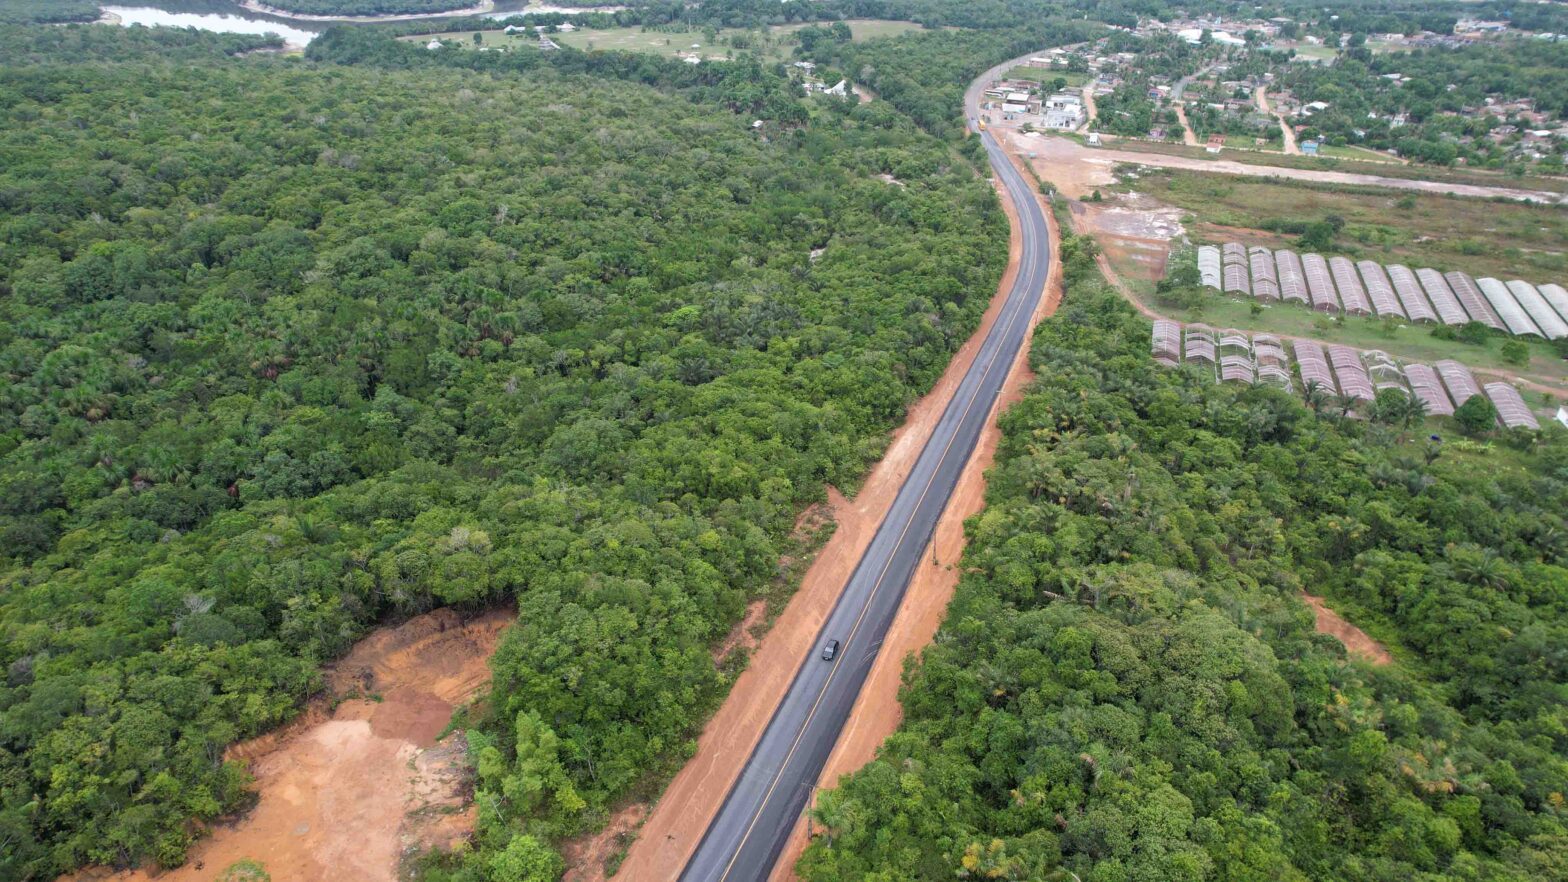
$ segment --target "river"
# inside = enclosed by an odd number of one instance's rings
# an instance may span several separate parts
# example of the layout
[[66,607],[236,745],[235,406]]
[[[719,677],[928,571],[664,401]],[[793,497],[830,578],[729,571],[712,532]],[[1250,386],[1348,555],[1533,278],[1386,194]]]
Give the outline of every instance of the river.
[[[122,5],[105,5],[100,8],[110,20],[125,26],[161,26],[191,28],[216,32],[256,34],[277,33],[290,47],[301,48],[327,28],[343,22],[301,20],[257,11],[245,7],[235,0],[150,0]],[[613,11],[622,7],[568,8],[519,0],[497,0],[487,17],[502,18],[523,12],[536,13],[558,12],[576,14],[592,11]]]

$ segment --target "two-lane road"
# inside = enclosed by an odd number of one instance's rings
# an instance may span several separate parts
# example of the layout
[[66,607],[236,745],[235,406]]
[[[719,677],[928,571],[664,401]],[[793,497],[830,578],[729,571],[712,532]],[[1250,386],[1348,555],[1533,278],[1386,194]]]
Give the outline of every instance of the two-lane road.
[[[847,584],[748,761],[683,872],[682,882],[759,882],[766,879],[805,805],[852,709],[924,550],[987,421],[1017,354],[1026,341],[1031,318],[1040,302],[1051,258],[1045,220],[1032,190],[988,133],[980,133],[991,162],[1017,209],[1022,231],[1022,256],[1015,282],[973,362]],[[832,639],[840,642],[839,654],[831,661],[822,659],[822,647]]]

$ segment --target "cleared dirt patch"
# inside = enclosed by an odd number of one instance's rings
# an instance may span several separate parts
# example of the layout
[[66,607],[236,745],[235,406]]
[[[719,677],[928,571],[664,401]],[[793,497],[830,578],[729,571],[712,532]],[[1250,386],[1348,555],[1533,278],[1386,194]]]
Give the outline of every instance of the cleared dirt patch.
[[1334,637],[1344,644],[1349,652],[1375,665],[1389,665],[1395,660],[1383,646],[1327,606],[1322,598],[1303,593],[1302,598],[1315,613],[1315,630]]
[[415,849],[451,846],[469,835],[473,821],[461,734],[436,742],[456,707],[489,681],[488,660],[504,627],[514,619],[513,611],[501,608],[468,620],[444,608],[373,633],[327,671],[328,688],[293,725],[232,748],[229,756],[249,763],[259,797],[256,807],[195,845],[185,866],[165,873],[85,871],[72,879],[115,879],[121,882],[207,882],[242,858],[260,861],[276,882],[337,879],[347,882],[396,882],[399,860]]

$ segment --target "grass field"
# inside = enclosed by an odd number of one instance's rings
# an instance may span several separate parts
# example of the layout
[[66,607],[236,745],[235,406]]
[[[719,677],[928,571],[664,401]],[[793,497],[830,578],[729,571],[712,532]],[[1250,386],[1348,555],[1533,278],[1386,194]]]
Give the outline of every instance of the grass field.
[[[1251,302],[1216,294],[1204,300],[1202,308],[1194,312],[1157,308],[1185,321],[1201,321],[1216,327],[1227,327],[1313,338],[1328,343],[1343,344],[1363,350],[1380,349],[1401,360],[1427,363],[1449,357],[1477,369],[1504,370],[1568,388],[1568,363],[1557,357],[1551,345],[1542,341],[1530,341],[1531,359],[1527,366],[1517,367],[1504,362],[1501,356],[1502,343],[1509,338],[1496,335],[1485,347],[1432,337],[1430,325],[1408,325],[1399,327],[1390,338],[1379,319],[1348,317],[1341,323],[1333,321],[1316,312],[1294,304],[1281,304],[1267,307],[1257,316],[1251,315]],[[1525,392],[1526,401],[1533,406],[1540,403],[1539,393]]]
[[1337,57],[1339,53],[1336,48],[1320,45],[1316,45],[1305,43],[1301,43],[1290,47],[1294,49],[1298,58],[1315,62],[1324,62],[1331,61]]
[[[782,61],[789,57],[795,45],[793,33],[809,25],[794,24],[771,27],[765,30],[723,29],[714,31],[696,30],[647,30],[641,27],[631,27],[594,30],[586,29],[551,35],[557,43],[584,50],[616,50],[669,56],[688,52],[719,60],[754,50],[770,61]],[[520,36],[507,36],[502,29],[481,30],[481,43],[473,42],[474,31],[456,31],[403,37],[408,41],[426,42],[433,37],[458,43],[464,49],[491,48],[531,48],[537,45],[536,40]],[[909,22],[873,20],[848,20],[854,41],[894,35],[920,29],[919,25]]]
[[[1242,149],[1228,142],[1222,154],[1208,154],[1204,148],[1173,143],[1118,139],[1115,143],[1116,149],[1174,155],[1206,160],[1227,160],[1246,164],[1366,174],[1397,178],[1538,190],[1548,192],[1568,192],[1568,177],[1517,175],[1486,170],[1400,164],[1390,159],[1376,160],[1377,152],[1355,148],[1330,148],[1330,152],[1346,151],[1341,159],[1333,156],[1291,156],[1277,152]],[[1239,146],[1240,139],[1231,139]]]
[[1557,207],[1448,197],[1444,195],[1374,189],[1355,189],[1195,172],[1151,169],[1131,186],[1189,213],[1183,222],[1197,239],[1218,242],[1229,239],[1273,247],[1294,246],[1298,237],[1290,225],[1310,223],[1336,216],[1345,222],[1330,253],[1443,270],[1461,270],[1478,277],[1521,278],[1537,283],[1568,280],[1568,213]]
[[1080,87],[1089,81],[1090,77],[1087,73],[1078,72],[1060,71],[1026,65],[1015,67],[1007,72],[1006,78],[1037,83],[1053,81],[1058,78],[1065,80],[1067,87]]

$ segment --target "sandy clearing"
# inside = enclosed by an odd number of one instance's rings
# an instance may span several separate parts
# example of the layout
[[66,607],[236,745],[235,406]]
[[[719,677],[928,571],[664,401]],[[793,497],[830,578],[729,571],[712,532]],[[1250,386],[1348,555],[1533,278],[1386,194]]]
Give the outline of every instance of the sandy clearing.
[[472,830],[462,735],[436,742],[455,708],[489,680],[488,658],[515,613],[502,607],[465,621],[454,611],[444,608],[374,632],[327,670],[327,688],[293,724],[231,749],[229,757],[249,762],[259,800],[253,809],[194,845],[185,866],[160,874],[90,870],[69,878],[137,882],[208,882],[233,863],[246,858],[260,861],[277,882],[303,882],[333,878],[363,882],[397,882],[399,860],[414,849],[453,846]]
[[1315,617],[1315,627],[1317,631],[1337,638],[1351,654],[1364,659],[1375,665],[1387,665],[1395,661],[1390,653],[1380,644],[1327,606],[1322,598],[1304,593],[1301,598],[1313,610]]
[[1094,190],[1115,184],[1117,179],[1114,173],[1115,161],[1096,161],[1101,154],[1101,149],[1084,148],[1081,154],[1070,156],[1064,160],[1055,158],[1060,143],[1073,144],[1065,139],[1042,137],[1029,138],[1018,131],[993,126],[992,131],[1010,155],[1018,157],[1034,156],[1029,162],[1034,172],[1057,188],[1064,196],[1074,200],[1081,200],[1089,196]]
[[1088,148],[1066,138],[1044,137],[1032,140],[1028,151],[1036,154],[1032,164],[1042,177],[1053,180],[1052,174],[1059,165],[1087,165],[1103,169],[1108,177],[1115,165],[1122,163],[1203,172],[1260,177],[1274,177],[1320,183],[1379,187],[1437,193],[1449,193],[1464,197],[1521,199],[1550,204],[1568,204],[1568,194],[1510,188],[1392,178],[1367,174],[1246,164],[1229,160],[1210,160],[1163,154],[1118,150],[1106,147]]
[[[942,621],[959,579],[957,566],[966,543],[963,522],[983,509],[986,472],[992,464],[1001,434],[996,418],[1023,395],[1034,376],[1028,365],[1028,345],[1015,358],[998,400],[933,535],[932,541],[916,572],[847,723],[817,782],[817,790],[835,786],[843,775],[852,774],[874,758],[879,747],[903,719],[898,694],[906,658],[929,645]],[[795,881],[794,865],[809,842],[809,820],[803,816],[797,823],[770,878],[770,882]],[[1031,327],[1057,310],[1062,294],[1059,262],[1053,260],[1043,299],[1030,321]],[[1014,232],[1010,246],[1011,266],[1016,266],[1022,251],[1016,210],[998,181],[997,186]],[[1052,252],[1059,247],[1060,235],[1048,206],[1044,206]]]
[[[632,880],[668,880],[677,878],[746,761],[798,667],[803,649],[814,640],[828,612],[870,541],[1002,307],[1015,276],[1022,244],[1014,223],[1008,268],[976,332],[963,344],[932,391],[912,405],[903,424],[894,433],[885,457],[875,466],[853,502],[829,489],[836,530],[806,573],[803,582],[754,653],[749,667],[738,677],[723,705],[703,729],[695,756],[676,775],[646,821],[616,877]],[[896,674],[892,686],[885,689],[896,713]],[[896,723],[896,716],[885,725],[888,732]],[[603,878],[584,874],[583,880]]]

